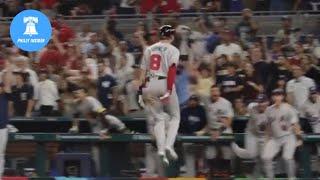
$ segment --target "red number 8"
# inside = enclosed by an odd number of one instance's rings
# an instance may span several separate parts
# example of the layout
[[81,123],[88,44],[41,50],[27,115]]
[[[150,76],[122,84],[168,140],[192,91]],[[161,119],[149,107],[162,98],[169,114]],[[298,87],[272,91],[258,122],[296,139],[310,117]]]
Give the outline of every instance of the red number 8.
[[150,61],[150,69],[153,70],[159,70],[160,68],[161,60],[161,56],[158,54],[153,54],[152,56],[151,54]]

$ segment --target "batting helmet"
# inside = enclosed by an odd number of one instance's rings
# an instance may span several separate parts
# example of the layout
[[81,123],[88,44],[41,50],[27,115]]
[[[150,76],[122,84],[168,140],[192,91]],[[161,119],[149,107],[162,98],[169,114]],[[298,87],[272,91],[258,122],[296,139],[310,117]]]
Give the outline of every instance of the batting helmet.
[[170,25],[164,25],[160,27],[159,32],[161,38],[161,36],[164,37],[169,37],[175,33],[175,29]]

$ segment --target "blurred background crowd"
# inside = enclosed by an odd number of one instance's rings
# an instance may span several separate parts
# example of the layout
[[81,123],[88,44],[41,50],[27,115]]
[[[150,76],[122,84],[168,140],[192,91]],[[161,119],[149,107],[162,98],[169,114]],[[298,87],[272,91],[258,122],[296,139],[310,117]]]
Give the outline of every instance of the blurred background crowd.
[[310,10],[317,10],[319,4],[319,0],[294,0],[290,1],[286,0],[281,1],[277,0],[0,0],[0,9],[2,9],[3,16],[13,16],[25,9],[39,9],[49,15],[60,14],[68,16],[85,15],[98,15],[107,13],[128,14],[145,14],[149,12],[156,13],[188,12],[204,12],[202,11],[210,12],[238,12],[245,8],[249,8],[256,11],[275,11]]

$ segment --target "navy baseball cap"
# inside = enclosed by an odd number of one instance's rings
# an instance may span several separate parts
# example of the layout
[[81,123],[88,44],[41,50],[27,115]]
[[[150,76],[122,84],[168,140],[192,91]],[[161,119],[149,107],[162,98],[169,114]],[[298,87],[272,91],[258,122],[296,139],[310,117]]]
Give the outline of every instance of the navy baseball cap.
[[199,97],[196,95],[191,95],[189,99],[190,100],[192,100],[199,101]]
[[310,94],[314,94],[318,93],[319,90],[315,87],[311,87],[310,89],[309,87],[309,92]]
[[259,94],[256,99],[256,100],[258,103],[262,103],[268,101],[268,97],[264,94]]
[[272,91],[272,95],[284,95],[285,94],[283,89],[275,89]]

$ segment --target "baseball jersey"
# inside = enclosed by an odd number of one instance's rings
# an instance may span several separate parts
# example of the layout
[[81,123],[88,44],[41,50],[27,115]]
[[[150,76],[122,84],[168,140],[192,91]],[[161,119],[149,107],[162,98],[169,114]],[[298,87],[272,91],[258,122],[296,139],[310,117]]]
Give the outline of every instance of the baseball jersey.
[[292,124],[298,123],[298,117],[296,112],[294,108],[290,105],[286,103],[282,103],[279,107],[276,107],[276,105],[272,105],[267,108],[266,111],[267,119],[271,126],[272,135],[275,137],[280,137],[292,134]]
[[315,87],[315,84],[313,80],[307,77],[303,76],[297,79],[293,79],[287,82],[286,91],[288,93],[293,93],[293,102],[295,107],[298,108],[306,101],[309,95],[309,90],[311,87]]
[[89,96],[84,99],[84,100],[79,103],[75,104],[75,108],[73,110],[72,115],[76,115],[80,117],[88,118],[92,118],[92,115],[94,115],[94,113],[97,113],[105,109],[103,107],[102,105],[98,100],[91,96]]
[[180,54],[178,49],[169,43],[158,42],[150,46],[145,50],[143,60],[142,58],[141,69],[148,71],[147,72],[147,76],[161,76],[166,77],[170,66],[173,64],[179,65],[178,64]]
[[233,118],[234,114],[233,110],[232,105],[229,101],[222,97],[221,97],[215,102],[210,102],[208,105],[208,110],[207,108],[208,114],[208,127],[211,128],[220,128],[224,125],[223,122],[221,122],[220,118],[222,117],[226,117]]
[[265,133],[267,122],[267,117],[265,112],[260,112],[258,108],[258,103],[250,103],[248,106],[248,110],[250,118],[249,119],[247,127],[247,130],[251,132],[256,135],[263,136]]
[[[300,113],[301,117],[306,118],[308,119],[309,123],[313,126],[319,124],[320,124],[320,97],[318,97],[316,101],[317,102],[312,102],[308,99],[302,106],[300,110]],[[320,132],[320,129],[319,130]]]

